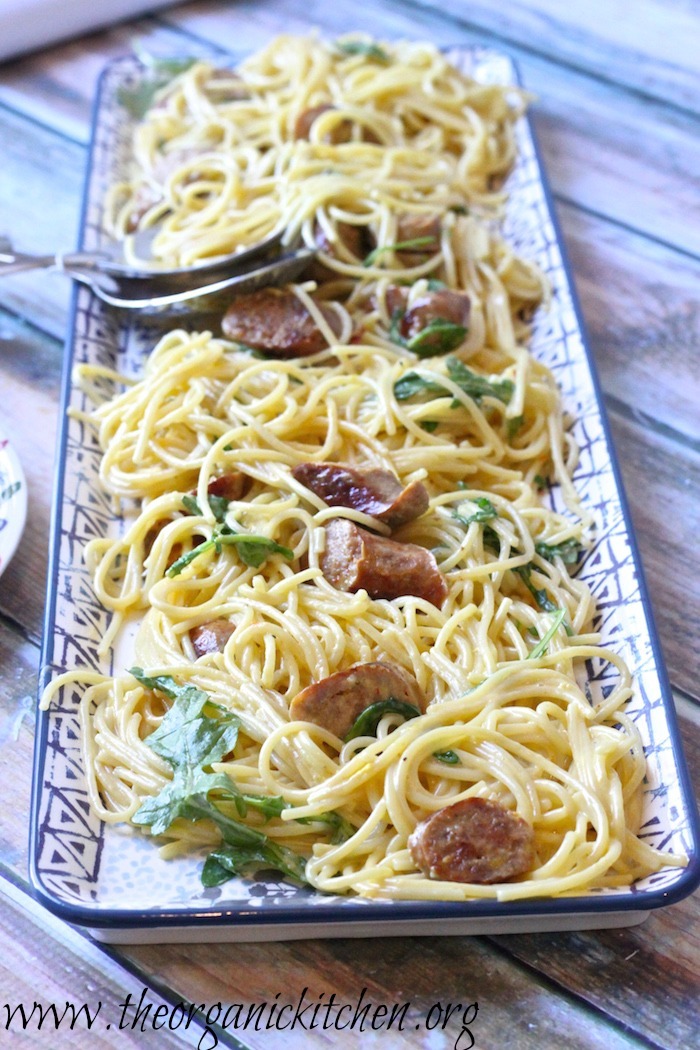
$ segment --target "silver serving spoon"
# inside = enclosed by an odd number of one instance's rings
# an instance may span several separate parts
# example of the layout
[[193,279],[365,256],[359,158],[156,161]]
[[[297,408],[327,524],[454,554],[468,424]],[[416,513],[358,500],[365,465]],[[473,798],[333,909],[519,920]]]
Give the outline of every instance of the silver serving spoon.
[[[285,284],[301,274],[315,256],[315,251],[302,249],[295,252],[280,256],[259,266],[203,284],[169,290],[164,286],[158,288],[140,278],[124,277],[109,274],[63,268],[73,279],[89,286],[95,295],[110,305],[125,310],[138,311],[144,315],[169,314],[187,314],[210,311],[217,309],[217,299],[224,303],[233,296],[251,292],[263,287]],[[190,273],[190,284],[194,275]]]
[[[54,269],[91,288],[95,295],[110,305],[127,310],[137,310],[149,316],[166,312],[187,314],[216,309],[216,297],[250,292],[262,287],[286,283],[299,275],[315,256],[314,250],[302,249],[269,259],[261,259],[261,255],[277,244],[271,239],[229,258],[228,271],[213,270],[213,266],[173,271],[134,272],[120,266],[105,268],[98,253],[80,252],[44,256],[15,252],[5,239],[0,238],[0,276],[44,268]],[[231,267],[235,259],[237,269],[232,274]]]
[[[52,268],[69,273],[79,269],[83,274],[95,273],[148,281],[175,288],[191,285],[193,276],[212,277],[248,269],[252,263],[278,250],[284,230],[278,230],[266,238],[244,249],[202,261],[190,267],[166,267],[155,262],[142,264],[125,259],[122,242],[115,242],[93,251],[78,251],[48,255],[40,255],[14,251],[7,238],[0,238],[0,276],[36,269]],[[150,255],[152,242],[161,228],[158,224],[129,236],[134,253],[145,260]]]

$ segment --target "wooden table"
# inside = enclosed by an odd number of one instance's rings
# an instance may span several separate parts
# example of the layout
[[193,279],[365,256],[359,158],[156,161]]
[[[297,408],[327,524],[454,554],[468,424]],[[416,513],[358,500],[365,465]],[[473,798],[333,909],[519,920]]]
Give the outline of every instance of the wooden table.
[[[559,5],[553,0],[459,3],[384,2],[363,7],[354,0],[191,3],[0,67],[0,126],[4,146],[0,178],[1,227],[23,248],[43,251],[75,243],[93,92],[100,67],[139,37],[183,54],[201,40],[239,51],[258,46],[277,31],[368,29],[376,35],[424,37],[441,44],[485,44],[509,51],[519,65],[526,86],[538,95],[534,117],[602,382],[675,697],[691,772],[700,779],[700,688],[697,678],[700,625],[700,575],[697,560],[700,525],[700,206],[700,94],[697,77],[700,12],[681,0]],[[36,679],[43,608],[59,381],[69,298],[69,284],[59,276],[32,274],[0,282],[0,421],[13,435],[29,485],[29,518],[20,549],[0,581],[0,890],[1,1045],[92,1046],[215,1045],[203,1028],[173,1031],[166,1024],[177,1001],[251,1004],[275,997],[295,1002],[306,987],[310,1002],[335,993],[337,1002],[356,1004],[363,988],[374,1003],[411,1003],[404,1032],[364,1032],[367,1046],[467,1047],[471,1044],[457,1022],[428,1031],[433,1003],[479,1003],[471,1029],[478,1048],[532,1048],[661,1046],[683,1050],[700,1045],[700,899],[697,894],[652,916],[640,927],[604,932],[466,938],[308,941],[285,944],[105,948],[44,912],[32,899],[27,885],[27,839]],[[219,1046],[351,1046],[357,1033],[257,1030],[219,1033]],[[103,1006],[91,1032],[82,1014],[71,1033],[65,1020],[57,1033],[50,1017],[38,1032],[36,1013],[22,1035],[18,1013],[9,1025],[5,1005],[33,1002]],[[127,995],[137,1002],[144,991],[153,1008],[142,1027],[116,1027]]]

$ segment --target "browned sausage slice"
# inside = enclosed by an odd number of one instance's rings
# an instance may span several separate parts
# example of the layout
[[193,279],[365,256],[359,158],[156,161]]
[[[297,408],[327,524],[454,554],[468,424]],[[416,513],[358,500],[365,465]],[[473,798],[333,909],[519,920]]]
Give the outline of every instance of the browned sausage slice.
[[429,878],[458,882],[468,882],[486,884],[507,881],[531,869],[535,862],[534,832],[531,826],[520,817],[496,802],[479,798],[469,798],[455,803],[437,811],[418,825],[408,840],[409,851],[418,868]]
[[401,319],[400,330],[403,337],[409,340],[425,329],[432,321],[441,320],[467,328],[471,306],[469,296],[464,293],[445,288],[426,293],[416,299],[406,311]]
[[246,475],[240,472],[230,472],[213,479],[208,484],[208,494],[227,500],[230,502],[240,500],[246,493],[250,487],[251,479]]
[[[303,110],[297,117],[294,129],[294,139],[299,140],[309,140],[312,127],[318,117],[336,108],[330,103],[325,103]],[[339,144],[349,141],[352,131],[352,126],[349,121],[345,120],[339,122],[324,139],[331,144]]]
[[[282,358],[293,358],[312,355],[326,348],[326,340],[303,304],[293,292],[266,288],[237,298],[229,306],[221,324],[224,335],[233,340]],[[329,325],[337,335],[340,330],[340,322],[334,311],[326,303],[317,303],[318,307]]]
[[406,266],[415,266],[426,261],[427,257],[434,255],[440,250],[441,220],[439,215],[433,214],[405,214],[398,217],[396,240],[399,243],[425,238],[427,242],[422,246],[411,249],[402,249],[397,252],[397,258]]
[[361,712],[373,704],[392,699],[410,704],[424,712],[428,703],[416,680],[402,668],[393,664],[381,662],[354,665],[349,669],[338,672],[307,687],[294,697],[290,706],[291,719],[309,721],[322,726],[343,740]]
[[428,492],[420,482],[413,482],[404,489],[399,480],[389,471],[382,468],[369,468],[365,470],[358,470],[338,464],[326,463],[304,463],[294,467],[291,472],[295,478],[331,506],[341,506],[351,508],[373,516],[394,528],[425,513],[429,505]]
[[224,619],[218,619],[201,624],[190,630],[189,635],[197,657],[211,653],[223,651],[228,640],[235,630],[234,625]]
[[320,560],[321,569],[328,580],[338,589],[353,592],[365,589],[372,598],[393,598],[410,595],[422,598],[439,608],[447,595],[448,588],[432,553],[425,548],[409,543],[402,543],[375,535],[346,519],[333,519],[326,527],[326,549]]

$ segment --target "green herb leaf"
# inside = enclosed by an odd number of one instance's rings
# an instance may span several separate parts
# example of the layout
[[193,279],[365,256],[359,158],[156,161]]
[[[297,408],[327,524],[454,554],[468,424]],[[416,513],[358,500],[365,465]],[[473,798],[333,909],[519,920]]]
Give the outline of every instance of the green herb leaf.
[[346,41],[335,41],[336,50],[345,55],[349,56],[360,55],[382,63],[388,63],[390,59],[389,55],[378,45],[374,43],[368,43],[361,41],[350,40]]
[[558,608],[553,618],[552,624],[535,648],[528,654],[527,659],[537,659],[544,655],[550,642],[561,625],[565,616],[565,610]]
[[507,420],[506,427],[507,440],[512,441],[524,424],[524,418],[523,414]]
[[514,383],[508,379],[491,381],[473,372],[457,358],[448,358],[446,363],[449,376],[460,388],[478,403],[484,396],[490,396],[508,404],[515,388]]
[[556,605],[552,602],[544,588],[537,588],[532,581],[531,576],[533,568],[532,563],[514,568],[513,571],[520,577],[527,588],[534,597],[537,604],[543,611],[556,612],[560,611]]
[[[474,522],[481,523],[487,522],[497,517],[498,513],[496,509],[489,499],[485,497],[478,497],[470,502],[476,505],[479,509],[475,512],[467,516],[463,514],[458,510],[452,511],[452,517],[466,527]],[[460,507],[468,505],[466,504],[460,504]]]
[[[228,509],[229,501],[224,497],[211,494],[208,497],[208,502],[214,516],[219,523],[223,523]],[[198,501],[190,495],[186,495],[182,497],[182,504],[189,513],[200,517],[201,511]]]
[[583,548],[581,544],[575,539],[570,539],[558,544],[551,545],[542,541],[535,543],[535,549],[537,554],[549,561],[553,561],[555,557],[560,557],[566,565],[573,565],[577,563]]
[[263,868],[271,868],[277,870],[299,882],[305,882],[305,860],[286,848],[277,845],[269,841],[255,845],[231,845],[214,850],[207,856],[201,875],[202,886],[210,888],[221,884],[234,876],[243,874],[248,870],[259,870]]
[[445,395],[445,389],[443,385],[434,379],[430,379],[415,372],[410,371],[406,373],[394,383],[394,393],[397,400],[400,401],[408,400],[420,393],[428,392],[441,394]]
[[389,696],[387,700],[374,703],[365,708],[358,717],[344,739],[347,742],[358,737],[375,735],[379,722],[386,714],[393,713],[400,714],[406,721],[420,716],[421,712],[417,707]]
[[263,564],[270,554],[280,553],[288,560],[294,560],[294,551],[266,537],[241,533],[229,535],[222,535],[220,542],[224,545],[237,545],[239,556],[245,564],[256,568]]
[[[134,824],[149,826],[154,835],[163,834],[176,819],[212,821],[219,830],[226,848],[214,852],[215,862],[230,876],[253,864],[272,867],[303,881],[304,861],[290,850],[275,844],[261,831],[232,819],[219,809],[210,796],[214,792],[218,801],[233,801],[240,813],[250,805],[269,816],[279,815],[281,799],[241,794],[235,784],[225,773],[211,773],[211,766],[234,748],[241,722],[233,713],[213,702],[205,692],[192,685],[180,685],[170,676],[148,677],[140,667],[130,671],[144,687],[163,693],[174,702],[158,727],[147,739],[147,744],[173,768],[173,777],[157,795],[145,799],[133,817]],[[212,874],[213,865],[205,865],[208,879]],[[230,849],[235,860],[218,855],[228,855]]]
[[439,424],[438,421],[432,420],[425,420],[420,423],[422,429],[429,433],[433,433],[437,428]]
[[332,844],[336,844],[346,841],[354,835],[357,829],[348,821],[337,812],[333,811],[311,817],[301,818],[294,818],[298,823],[305,824],[323,823],[329,826],[332,832],[330,840]]
[[427,282],[427,290],[433,292],[438,291],[445,290],[447,287],[446,283],[438,279],[430,277]]
[[220,551],[223,546],[237,546],[240,558],[245,564],[256,568],[260,567],[270,554],[280,553],[288,560],[292,560],[295,554],[292,550],[266,537],[253,534],[234,532],[224,523],[220,528],[214,530],[211,538],[203,542],[179,558],[168,568],[166,575],[172,579],[176,576],[200,554],[213,549]]
[[464,325],[456,324],[443,318],[432,318],[424,328],[405,343],[406,348],[421,358],[428,358],[447,353],[455,349],[464,341],[468,330]]
[[378,246],[366,256],[362,263],[364,267],[372,267],[380,257],[387,252],[402,251],[413,251],[437,245],[437,238],[433,235],[427,235],[383,246]]
[[[508,379],[492,381],[471,371],[458,358],[448,358],[446,363],[449,376],[461,389],[478,403],[486,396],[491,396],[508,404],[514,390],[514,383]],[[398,401],[407,400],[420,393],[432,393],[445,394],[445,388],[437,373],[431,373],[428,377],[412,371],[407,373],[394,383],[394,394]],[[460,407],[460,401],[453,401],[452,408]]]
[[226,775],[207,772],[207,768],[234,748],[241,722],[234,714],[213,703],[205,692],[192,685],[179,685],[169,676],[150,678],[138,667],[130,671],[144,687],[163,693],[174,702],[159,726],[147,739],[148,746],[173,767],[173,777],[157,795],[146,799],[134,816],[134,823],[151,826],[152,834],[161,834],[179,817],[194,819],[191,815],[193,804],[209,805],[206,800],[210,791],[236,792],[235,785]]
[[433,757],[439,761],[451,765],[455,765],[460,764],[460,759],[456,752],[450,750],[442,752],[434,752]]
[[196,58],[178,59],[167,59],[157,58],[140,49],[137,55],[144,66],[153,72],[154,76],[145,78],[133,87],[123,86],[118,90],[117,95],[118,102],[136,119],[142,119],[153,104],[156,94],[174,78],[195,64]]

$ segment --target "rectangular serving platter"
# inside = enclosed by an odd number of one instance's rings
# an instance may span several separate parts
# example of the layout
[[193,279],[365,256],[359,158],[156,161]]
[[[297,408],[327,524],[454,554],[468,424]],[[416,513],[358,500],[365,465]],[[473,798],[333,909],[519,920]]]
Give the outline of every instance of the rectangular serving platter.
[[[125,826],[103,824],[89,809],[79,736],[77,689],[66,686],[38,718],[31,823],[30,875],[39,900],[66,920],[90,927],[95,937],[112,942],[271,940],[317,937],[508,933],[625,926],[642,922],[653,909],[683,898],[700,883],[698,816],[682,754],[673,706],[596,379],[530,121],[524,117],[517,125],[518,161],[507,182],[509,201],[502,232],[519,253],[537,261],[552,283],[552,303],[536,315],[531,350],[554,371],[581,451],[575,482],[596,523],[595,541],[579,572],[597,600],[596,624],[604,643],[622,655],[633,670],[637,687],[628,709],[641,731],[648,763],[641,835],[654,846],[690,857],[686,868],[668,868],[627,888],[603,890],[582,896],[503,903],[483,900],[462,903],[386,901],[331,897],[293,886],[276,876],[233,880],[215,889],[203,889],[199,877],[202,857],[162,861],[153,841]],[[71,330],[67,342],[61,411],[62,426],[55,494],[40,690],[56,674],[77,668],[118,673],[126,665],[115,653],[102,660],[96,651],[109,617],[96,599],[81,555],[85,543],[96,535],[113,534],[120,526],[99,483],[100,450],[92,430],[68,415],[69,408],[89,409],[85,396],[71,380],[75,364],[91,363],[136,376],[162,329],[121,316],[81,287],[74,293]],[[110,64],[103,74],[96,104],[81,226],[81,248],[92,249],[104,244],[103,204],[107,186],[126,172],[133,121],[119,103],[119,91],[138,82],[143,68],[129,56]],[[454,50],[449,57],[481,82],[514,83],[517,74],[509,57],[496,52]],[[606,695],[613,669],[592,662],[586,667],[593,700]],[[556,510],[566,511],[556,486],[547,494]]]

